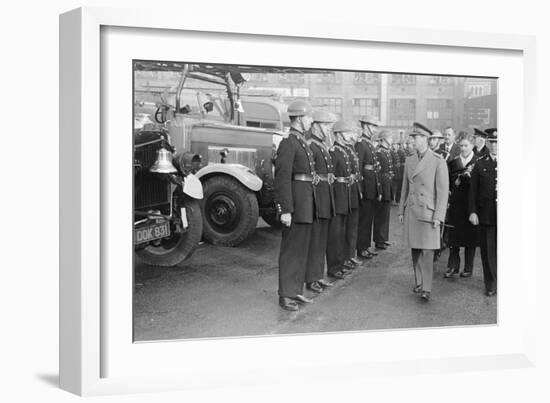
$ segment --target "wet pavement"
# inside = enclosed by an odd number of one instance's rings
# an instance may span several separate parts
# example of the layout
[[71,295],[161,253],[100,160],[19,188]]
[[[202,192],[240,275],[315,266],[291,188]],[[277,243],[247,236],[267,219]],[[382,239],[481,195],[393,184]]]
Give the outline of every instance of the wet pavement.
[[495,324],[497,319],[497,297],[487,298],[484,293],[480,255],[477,249],[473,277],[443,279],[449,252],[445,251],[434,267],[434,283],[430,302],[425,302],[412,292],[413,280],[410,250],[403,248],[402,227],[396,220],[396,207],[392,207],[390,234],[391,246],[376,257],[367,261],[350,275],[319,295],[305,290],[305,295],[314,298],[313,303],[302,306],[299,312],[286,312],[277,305],[277,263],[281,232],[260,224],[254,235],[238,247],[230,248],[202,244],[190,259],[172,269],[157,269],[141,265],[136,267],[134,310],[135,341],[322,332],[333,331],[390,329],[432,326],[453,326]]

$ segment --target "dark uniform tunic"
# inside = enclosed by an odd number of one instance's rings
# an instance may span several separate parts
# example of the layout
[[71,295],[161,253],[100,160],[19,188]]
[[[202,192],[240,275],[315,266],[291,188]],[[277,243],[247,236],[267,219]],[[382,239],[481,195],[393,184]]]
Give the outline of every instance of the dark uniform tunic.
[[497,161],[489,155],[478,159],[472,171],[471,175],[469,197],[469,213],[476,213],[479,219],[480,227],[480,246],[485,286],[487,291],[496,291],[497,285]]
[[475,253],[475,249],[479,244],[479,228],[471,224],[469,220],[469,209],[468,205],[469,201],[470,176],[465,173],[462,169],[466,168],[471,170],[476,162],[475,154],[468,163],[464,167],[460,158],[460,156],[449,162],[449,168],[450,180],[449,185],[450,191],[448,212],[446,222],[454,227],[447,229],[447,240],[450,251],[448,263],[448,268],[453,269],[458,273],[460,266],[460,260],[459,251],[460,247],[465,247],[465,261],[464,272],[472,272]]
[[474,153],[475,152],[477,158],[479,159],[489,155],[490,153],[487,147],[487,146],[484,145],[479,151],[476,146],[474,149]]
[[279,261],[279,296],[294,298],[303,291],[311,234],[312,223],[315,217],[315,190],[311,179],[315,173],[313,154],[302,133],[291,127],[288,137],[282,140],[278,148],[275,164],[274,192],[275,200],[280,213],[292,213],[291,226],[283,228]]
[[372,238],[372,232],[376,203],[379,194],[381,194],[380,184],[378,175],[379,165],[374,146],[370,142],[366,137],[363,137],[354,145],[359,159],[359,165],[362,170],[362,177],[361,188],[363,197],[360,202],[359,223],[357,245],[357,249],[359,253],[366,250],[371,246]]
[[380,166],[380,174],[381,193],[382,197],[380,201],[378,201],[374,219],[374,241],[376,245],[381,245],[389,240],[390,203],[392,199],[392,180],[394,176],[391,153],[389,149],[385,145],[381,144],[377,150],[377,156]]
[[402,178],[400,175],[400,168],[401,164],[400,157],[397,151],[391,149],[390,151],[392,159],[392,166],[394,175],[392,179],[392,201],[399,201],[397,197],[398,190],[401,186],[402,182]]
[[336,143],[330,150],[330,154],[333,162],[335,179],[333,185],[335,215],[330,219],[329,228],[327,255],[327,274],[333,274],[341,270],[343,264],[348,257],[346,251],[346,219],[351,210],[351,197],[349,184],[351,167],[348,154],[341,144]]
[[352,146],[344,146],[347,153],[350,164],[350,168],[351,180],[349,184],[350,194],[350,204],[351,210],[347,216],[346,225],[346,240],[347,260],[356,256],[356,250],[359,219],[359,207],[362,196],[360,187],[361,187],[362,178],[359,167],[360,165],[359,158]]
[[401,198],[401,186],[403,178],[405,163],[407,155],[405,151],[401,148],[397,151],[399,160],[399,166],[396,175],[398,178],[399,185],[397,186],[396,191],[395,199],[397,203],[399,203]]
[[334,168],[328,147],[313,136],[309,143],[313,156],[315,164],[315,170],[319,178],[316,188],[317,213],[312,225],[312,232],[306,274],[306,283],[314,282],[323,278],[328,237],[329,223],[330,218],[334,216],[334,197],[331,184],[334,176]]

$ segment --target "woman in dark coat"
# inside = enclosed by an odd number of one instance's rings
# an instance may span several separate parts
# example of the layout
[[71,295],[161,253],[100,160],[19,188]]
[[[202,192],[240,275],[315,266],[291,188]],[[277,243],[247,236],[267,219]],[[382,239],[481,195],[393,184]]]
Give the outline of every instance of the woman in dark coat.
[[464,247],[464,271],[459,275],[462,277],[471,277],[473,270],[473,265],[475,253],[475,249],[479,244],[478,228],[470,223],[468,209],[468,196],[470,184],[470,174],[474,166],[476,159],[473,149],[474,145],[474,136],[466,134],[459,139],[460,149],[460,155],[449,162],[450,186],[449,208],[447,214],[447,224],[454,226],[448,230],[448,243],[450,251],[448,263],[448,271],[444,274],[447,279],[459,273],[460,265],[460,248]]

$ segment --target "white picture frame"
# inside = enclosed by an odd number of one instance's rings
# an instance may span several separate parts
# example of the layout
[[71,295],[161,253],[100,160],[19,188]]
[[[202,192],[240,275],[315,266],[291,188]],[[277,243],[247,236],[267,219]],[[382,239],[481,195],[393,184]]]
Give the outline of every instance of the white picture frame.
[[[244,386],[265,383],[291,381],[292,371],[280,371],[280,368],[309,368],[302,377],[319,380],[326,376],[327,368],[351,370],[358,376],[483,369],[531,367],[535,360],[536,282],[527,281],[528,277],[536,277],[535,256],[527,254],[527,241],[518,242],[515,259],[521,263],[522,275],[516,282],[525,298],[518,302],[517,312],[509,318],[502,318],[502,311],[512,296],[504,274],[499,287],[499,325],[479,330],[480,335],[498,338],[503,342],[484,354],[483,344],[468,354],[456,349],[446,353],[435,346],[432,354],[407,355],[398,347],[404,338],[433,340],[446,337],[447,332],[467,338],[479,329],[460,328],[433,330],[401,331],[278,337],[165,343],[148,343],[140,346],[140,352],[149,357],[170,354],[181,347],[188,360],[174,363],[165,360],[163,370],[128,372],[107,370],[106,362],[120,350],[109,337],[106,327],[112,323],[107,317],[120,314],[111,312],[105,282],[108,246],[102,237],[102,212],[109,200],[104,178],[109,151],[99,134],[104,130],[101,109],[102,30],[108,27],[163,30],[167,32],[196,32],[251,36],[257,41],[305,40],[341,43],[408,47],[413,51],[468,50],[474,52],[510,52],[520,65],[514,74],[521,82],[514,91],[520,108],[514,117],[502,112],[499,98],[500,170],[504,178],[499,184],[503,205],[499,207],[499,223],[514,229],[520,239],[526,239],[527,229],[521,222],[536,222],[535,211],[518,207],[518,223],[504,223],[501,212],[510,209],[506,196],[513,193],[508,183],[516,178],[512,163],[506,164],[507,156],[516,151],[525,159],[534,146],[535,58],[535,40],[530,36],[426,30],[315,22],[289,26],[273,21],[237,21],[212,18],[181,19],[178,15],[159,11],[82,8],[61,15],[60,20],[60,384],[63,389],[82,395],[144,392],[232,385]],[[306,363],[277,361],[278,348],[289,348],[301,351],[312,343],[325,343],[336,338],[344,338],[346,344],[355,345],[364,341],[386,343],[381,349],[384,357],[350,356],[344,347],[341,359],[311,361]],[[506,140],[506,126],[523,133],[523,146],[518,148]],[[248,350],[250,357],[226,366],[225,361],[238,360],[237,352]],[[499,251],[505,252],[510,240],[504,235],[499,241]],[[211,351],[214,356],[204,363],[204,356],[192,352]],[[534,183],[535,177],[520,178],[523,187]],[[502,259],[504,270],[513,260]]]

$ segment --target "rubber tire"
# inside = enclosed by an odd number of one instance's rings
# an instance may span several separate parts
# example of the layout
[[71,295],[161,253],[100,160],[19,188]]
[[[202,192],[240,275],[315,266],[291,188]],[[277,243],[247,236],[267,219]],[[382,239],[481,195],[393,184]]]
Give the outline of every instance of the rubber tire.
[[[256,230],[259,214],[259,209],[256,194],[247,188],[238,181],[230,176],[221,175],[210,177],[203,183],[204,197],[201,204],[203,208],[203,240],[214,245],[227,246],[237,246],[251,235]],[[219,233],[208,221],[207,214],[204,210],[210,196],[215,193],[222,190],[231,196],[231,200],[236,204],[240,212],[241,219],[234,230],[228,233]]]
[[153,253],[146,248],[136,251],[136,256],[139,261],[148,265],[160,267],[172,267],[177,265],[191,256],[198,246],[201,239],[203,228],[203,223],[201,207],[199,201],[191,198],[186,198],[182,206],[186,208],[188,223],[188,230],[185,235],[176,246],[173,250],[165,254],[161,255]]

